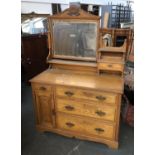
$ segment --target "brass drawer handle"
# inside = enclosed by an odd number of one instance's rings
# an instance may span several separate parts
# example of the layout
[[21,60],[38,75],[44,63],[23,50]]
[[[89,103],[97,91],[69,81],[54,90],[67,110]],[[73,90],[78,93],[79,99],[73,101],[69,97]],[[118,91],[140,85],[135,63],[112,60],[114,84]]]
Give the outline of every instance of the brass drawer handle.
[[102,111],[98,110],[95,112],[95,113],[100,116],[104,116],[106,113]]
[[74,93],[69,91],[66,91],[65,94],[70,97],[74,95]]
[[110,65],[109,63],[108,67],[112,67],[111,63]]
[[107,98],[103,96],[96,96],[96,99],[101,100],[105,100]]
[[72,124],[74,123],[68,122],[65,124],[69,127],[72,127],[76,125]]
[[74,107],[73,107],[69,105],[65,106],[66,109],[70,111],[74,110]]
[[104,129],[100,128],[95,128],[95,132],[96,131],[99,133],[104,132]]
[[46,91],[46,88],[42,86],[43,87],[38,88],[41,89],[39,90]]

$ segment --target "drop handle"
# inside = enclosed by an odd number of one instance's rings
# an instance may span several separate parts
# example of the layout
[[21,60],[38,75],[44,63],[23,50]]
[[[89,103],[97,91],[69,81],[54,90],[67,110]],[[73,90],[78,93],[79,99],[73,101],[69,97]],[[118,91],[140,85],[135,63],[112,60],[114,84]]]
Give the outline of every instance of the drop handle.
[[67,122],[66,125],[71,128],[71,127],[75,126],[73,123],[69,122]]
[[73,107],[69,105],[65,106],[66,109],[70,111],[74,110],[74,107]]
[[96,99],[101,100],[105,100],[107,98],[103,96],[96,96]]
[[104,129],[100,128],[95,128],[95,131],[99,133],[105,132],[104,131]]
[[74,95],[74,93],[70,91],[66,91],[65,94],[70,97]]
[[47,88],[43,87],[38,88],[43,91],[46,91],[46,89]]
[[100,116],[102,116],[106,115],[106,113],[102,111],[98,110],[95,112],[95,113]]

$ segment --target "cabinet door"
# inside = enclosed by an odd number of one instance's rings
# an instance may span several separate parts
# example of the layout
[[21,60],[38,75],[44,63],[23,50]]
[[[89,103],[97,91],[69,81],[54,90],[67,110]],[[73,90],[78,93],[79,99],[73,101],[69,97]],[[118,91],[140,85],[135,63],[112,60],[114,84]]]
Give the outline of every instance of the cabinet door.
[[46,127],[51,128],[53,126],[52,109],[53,104],[52,101],[53,101],[52,98],[51,94],[46,94],[46,95],[35,92],[35,104],[36,118],[37,116],[36,121],[38,126],[39,125],[43,127]]

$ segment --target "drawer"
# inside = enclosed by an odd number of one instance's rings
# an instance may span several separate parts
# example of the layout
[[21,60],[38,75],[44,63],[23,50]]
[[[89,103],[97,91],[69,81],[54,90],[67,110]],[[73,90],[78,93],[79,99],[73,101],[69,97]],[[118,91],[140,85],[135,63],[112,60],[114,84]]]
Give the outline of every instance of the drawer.
[[78,89],[70,87],[57,87],[56,90],[56,95],[59,96],[65,97],[67,99],[84,99],[88,100],[95,101],[102,103],[102,102],[107,103],[113,104],[113,106],[116,102],[116,97],[117,95],[115,94],[102,92],[87,90]]
[[106,124],[102,121],[96,119],[96,120],[85,117],[80,117],[72,115],[61,113],[57,113],[56,120],[57,127],[64,130],[72,131],[81,133],[87,135],[91,135],[105,138],[109,139],[113,139],[114,137],[114,126],[112,125]]
[[42,94],[51,93],[51,89],[52,90],[50,85],[43,84],[39,84],[33,83],[32,86],[33,90],[38,92]]
[[96,102],[92,103],[88,103],[76,101],[70,100],[65,99],[67,100],[57,98],[56,103],[56,111],[58,111],[67,113],[72,114],[84,116],[87,116],[96,118],[111,121],[115,121],[115,117],[116,109],[114,106],[106,106],[100,103],[96,104]]
[[115,71],[119,71],[123,72],[124,66],[123,64],[119,64],[105,63],[98,63],[98,69],[105,70]]

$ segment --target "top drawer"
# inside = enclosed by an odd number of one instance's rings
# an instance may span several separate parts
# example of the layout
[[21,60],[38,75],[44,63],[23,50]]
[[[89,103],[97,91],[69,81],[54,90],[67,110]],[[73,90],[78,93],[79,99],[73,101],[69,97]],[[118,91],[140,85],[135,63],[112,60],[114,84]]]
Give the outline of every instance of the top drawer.
[[57,88],[56,86],[56,94],[57,96],[61,96],[67,98],[73,99],[73,98],[90,100],[100,102],[102,102],[114,104],[116,103],[116,97],[117,95],[115,94],[102,92],[90,90],[85,90],[79,89],[68,87],[62,87],[58,86]]
[[123,66],[125,65],[121,64],[117,64],[105,63],[98,63],[98,69],[104,70],[117,71],[121,71],[122,72],[124,67]]
[[33,83],[32,86],[34,91],[36,91],[40,93],[47,94],[45,93],[50,93],[51,91],[51,86],[49,85],[43,84],[39,84]]

